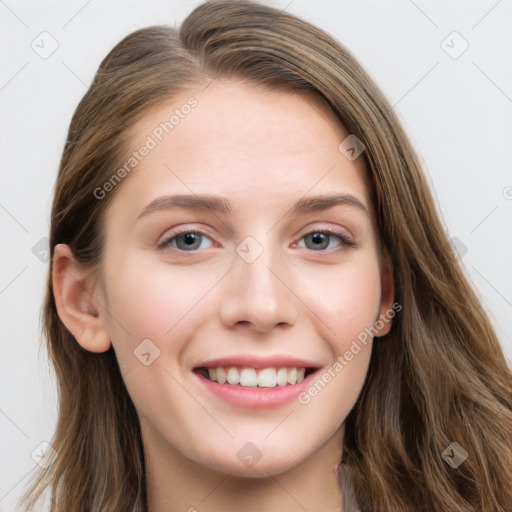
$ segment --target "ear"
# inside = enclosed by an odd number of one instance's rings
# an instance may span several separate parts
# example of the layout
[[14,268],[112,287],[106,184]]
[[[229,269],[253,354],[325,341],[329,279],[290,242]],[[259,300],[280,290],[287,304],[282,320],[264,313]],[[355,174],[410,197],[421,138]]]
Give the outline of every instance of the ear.
[[[393,306],[394,302],[395,291],[393,269],[390,256],[388,254],[381,256],[380,261],[381,287],[381,299],[378,317],[374,325],[376,330],[375,337],[381,337],[385,335],[390,331],[392,324],[392,318],[395,316],[396,312]],[[400,305],[397,311],[401,309]]]
[[54,247],[52,270],[52,280],[54,297],[58,314],[61,320],[77,341],[83,348],[89,351],[98,353],[107,351],[111,345],[110,337],[99,312],[96,297],[99,293],[96,283],[97,277],[95,269],[85,268],[74,260],[72,252],[68,245],[59,244]]

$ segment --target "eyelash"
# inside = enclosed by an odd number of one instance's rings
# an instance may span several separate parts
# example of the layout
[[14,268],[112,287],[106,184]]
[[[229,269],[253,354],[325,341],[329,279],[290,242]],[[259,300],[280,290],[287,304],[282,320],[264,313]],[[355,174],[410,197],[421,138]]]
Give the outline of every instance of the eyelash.
[[[325,228],[326,229],[313,230],[304,234],[300,239],[301,240],[308,235],[315,234],[323,234],[333,236],[340,239],[341,243],[340,246],[334,249],[318,250],[319,251],[311,250],[314,252],[322,254],[342,249],[344,247],[355,248],[356,246],[355,242],[345,235],[333,229]],[[184,229],[173,233],[157,245],[157,248],[163,250],[169,247],[179,252],[186,253],[188,252],[193,253],[198,251],[198,249],[194,249],[189,251],[186,251],[170,246],[170,242],[175,239],[184,234],[199,234],[211,238],[210,234],[200,229]]]

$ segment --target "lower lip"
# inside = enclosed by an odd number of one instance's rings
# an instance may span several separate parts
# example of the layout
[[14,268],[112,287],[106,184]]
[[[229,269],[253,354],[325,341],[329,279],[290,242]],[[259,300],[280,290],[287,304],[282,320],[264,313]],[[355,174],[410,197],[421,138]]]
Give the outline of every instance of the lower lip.
[[236,407],[248,409],[269,409],[283,406],[297,399],[299,395],[309,387],[311,381],[317,373],[312,373],[299,383],[293,385],[279,386],[272,388],[248,387],[237,385],[221,384],[210,380],[198,373],[194,372],[200,381],[206,388],[210,392],[232,405]]

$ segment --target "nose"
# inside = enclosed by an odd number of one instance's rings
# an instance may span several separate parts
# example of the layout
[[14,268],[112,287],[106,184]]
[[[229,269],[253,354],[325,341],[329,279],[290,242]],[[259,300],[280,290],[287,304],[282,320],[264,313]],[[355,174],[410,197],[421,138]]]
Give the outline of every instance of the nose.
[[235,253],[233,267],[224,283],[223,298],[221,303],[220,314],[223,324],[230,328],[243,325],[259,333],[264,333],[270,331],[276,326],[292,326],[297,320],[297,298],[293,291],[293,284],[290,275],[283,264],[278,264],[277,259],[271,256],[271,251],[265,249],[255,261],[249,262]]

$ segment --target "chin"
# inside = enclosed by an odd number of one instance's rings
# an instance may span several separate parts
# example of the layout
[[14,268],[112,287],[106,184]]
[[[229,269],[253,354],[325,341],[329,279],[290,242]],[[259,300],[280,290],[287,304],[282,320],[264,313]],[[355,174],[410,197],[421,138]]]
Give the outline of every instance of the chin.
[[[262,478],[277,475],[289,471],[308,458],[308,453],[298,454],[297,447],[304,443],[296,443],[293,450],[282,444],[278,445],[267,442],[265,447],[257,439],[254,443],[249,441],[238,442],[231,440],[228,447],[225,442],[217,444],[211,452],[211,457],[208,461],[197,457],[196,462],[200,463],[214,471],[221,473],[228,474],[233,477],[246,478]],[[222,446],[222,453],[215,453],[218,446]]]
[[291,470],[299,463],[295,461],[285,461],[281,458],[273,457],[269,460],[264,461],[263,458],[250,466],[238,461],[234,462],[232,460],[221,463],[212,468],[221,473],[229,474],[233,478],[250,478],[254,479],[263,478],[271,476],[276,476]]

